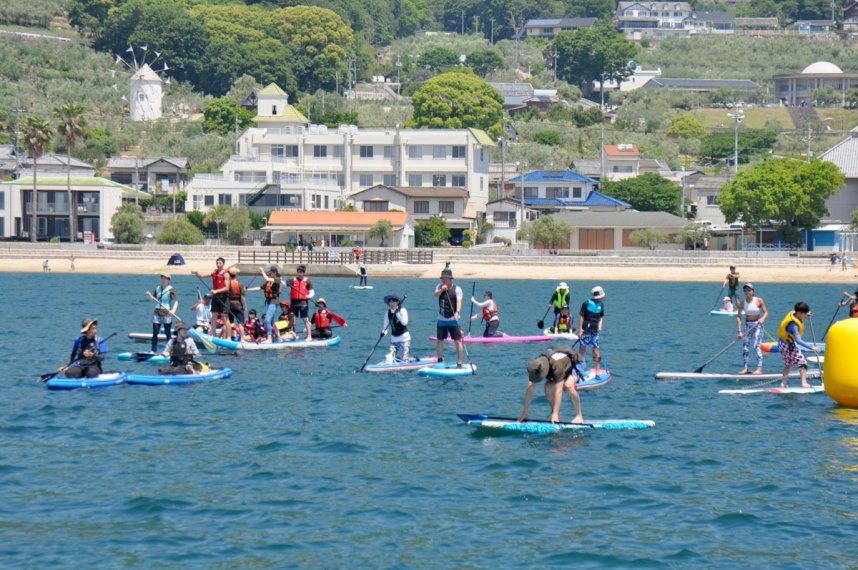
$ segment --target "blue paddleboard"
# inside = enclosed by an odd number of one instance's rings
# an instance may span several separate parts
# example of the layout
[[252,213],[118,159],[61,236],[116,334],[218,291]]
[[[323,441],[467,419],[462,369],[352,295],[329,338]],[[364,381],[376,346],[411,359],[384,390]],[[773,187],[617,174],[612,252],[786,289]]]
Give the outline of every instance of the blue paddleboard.
[[434,377],[460,377],[473,375],[476,370],[476,366],[472,364],[464,363],[460,369],[455,363],[447,362],[440,362],[428,367],[418,369],[418,375]]
[[364,367],[364,372],[394,372],[419,369],[424,368],[428,366],[432,366],[437,363],[437,357],[432,356],[430,357],[421,357],[404,361],[397,359],[392,362],[382,361],[375,364],[368,365]]
[[106,372],[94,378],[75,378],[55,377],[47,381],[46,385],[49,389],[56,390],[69,390],[81,388],[100,388],[113,386],[121,384],[125,382],[127,377],[124,372]]
[[592,389],[606,384],[612,380],[612,376],[611,372],[605,369],[599,369],[598,374],[594,368],[589,368],[583,375],[583,379],[579,379],[576,383],[576,388],[579,390],[583,390]]
[[160,364],[169,363],[169,357],[149,352],[138,352],[134,353],[128,352],[124,352],[117,355],[118,360],[123,361],[129,361],[144,362]]
[[214,368],[204,372],[197,374],[175,375],[129,374],[126,379],[127,384],[156,385],[181,385],[228,378],[232,376],[233,372],[230,368]]
[[566,430],[580,430],[599,429],[614,430],[647,429],[655,426],[655,422],[651,420],[616,419],[586,420],[582,425],[568,422],[560,422],[554,423],[544,420],[527,420],[520,422],[515,418],[490,416],[479,414],[457,414],[459,418],[474,427],[481,429],[525,433],[554,433]]

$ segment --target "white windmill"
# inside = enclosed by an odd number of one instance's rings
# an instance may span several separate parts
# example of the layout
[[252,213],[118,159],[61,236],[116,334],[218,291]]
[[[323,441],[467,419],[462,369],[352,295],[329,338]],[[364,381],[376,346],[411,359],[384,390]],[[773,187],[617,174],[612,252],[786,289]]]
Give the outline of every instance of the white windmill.
[[[130,63],[117,54],[115,64],[124,64],[132,73],[129,82],[130,91],[128,100],[130,109],[130,117],[132,121],[153,121],[159,119],[162,115],[162,81],[159,75],[170,69],[166,62],[161,62],[162,67],[158,69],[153,69],[160,58],[161,53],[153,50],[154,58],[147,62],[148,46],[136,47],[131,46],[126,50],[132,57]],[[135,49],[143,51],[139,62],[136,56]],[[163,83],[170,84],[170,78],[168,77]],[[113,88],[118,90],[115,84]],[[123,95],[123,100],[127,99]]]

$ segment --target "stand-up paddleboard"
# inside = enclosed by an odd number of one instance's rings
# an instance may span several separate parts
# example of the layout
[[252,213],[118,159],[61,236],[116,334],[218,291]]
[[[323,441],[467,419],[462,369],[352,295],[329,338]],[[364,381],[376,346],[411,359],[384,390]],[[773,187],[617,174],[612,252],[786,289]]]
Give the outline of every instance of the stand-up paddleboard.
[[[782,373],[747,374],[727,373],[706,373],[684,372],[659,372],[654,376],[658,379],[699,379],[720,380],[731,379],[757,381],[778,379],[782,377]],[[818,369],[813,369],[809,368],[807,371],[808,377],[819,377],[820,373]],[[795,370],[789,373],[789,378],[800,378],[800,372]]]
[[727,311],[722,309],[714,309],[709,311],[709,315],[716,316],[730,316],[734,317],[738,315],[738,312],[735,310],[731,311]]
[[358,286],[352,285],[349,287],[356,290],[372,290],[375,288],[372,286],[367,286],[369,285],[364,286],[356,285]]
[[472,364],[464,363],[460,369],[454,362],[440,362],[428,367],[423,367],[418,370],[417,375],[435,377],[460,377],[473,375],[476,371],[476,366]]
[[581,424],[566,422],[553,423],[545,420],[527,420],[520,422],[515,418],[489,416],[480,414],[457,414],[459,418],[468,424],[480,429],[495,430],[524,433],[554,433],[566,430],[577,430],[600,429],[614,430],[645,429],[655,427],[655,422],[651,420],[611,419],[594,420],[590,419]]
[[207,371],[196,374],[173,375],[151,374],[140,374],[132,373],[127,376],[126,381],[128,384],[151,385],[180,385],[222,379],[232,377],[233,371],[229,368],[213,368]]
[[595,368],[590,368],[583,375],[583,379],[579,379],[576,383],[576,388],[579,390],[586,390],[596,388],[605,384],[606,384],[612,380],[612,375],[610,371],[605,369],[601,369],[597,372]]
[[394,372],[419,369],[437,364],[437,356],[428,356],[426,357],[421,357],[405,361],[397,359],[391,362],[384,361],[374,364],[368,365],[364,367],[364,372]]
[[776,387],[749,389],[734,389],[720,390],[718,394],[746,395],[766,393],[782,395],[801,394],[810,394],[819,393],[824,391],[824,386],[820,385],[808,388],[800,387]]
[[233,350],[241,349],[246,350],[273,350],[295,348],[316,348],[340,345],[341,339],[338,335],[328,339],[316,339],[308,341],[302,338],[277,342],[265,343],[243,342],[234,341],[206,335],[199,333],[200,337],[209,339],[216,346]]
[[556,333],[551,332],[551,328],[546,328],[543,332],[544,336],[552,337],[552,339],[561,340],[566,340],[577,341],[579,337],[574,332]]
[[[761,343],[761,348],[763,352],[770,353],[779,353],[779,349],[777,341],[766,341]],[[814,343],[810,342],[809,345],[818,347],[821,354],[825,352],[825,343],[820,342]],[[813,353],[813,350],[802,347],[799,347],[803,353]]]
[[[151,341],[152,335],[151,333],[133,332],[128,333],[128,338],[136,342],[147,342]],[[158,341],[165,342],[169,339],[162,333],[158,333]]]
[[[577,340],[577,336],[571,333],[566,333],[562,335],[536,335],[514,336],[486,337],[464,337],[462,341],[466,344],[487,344],[510,343],[547,342],[562,340]],[[437,337],[431,335],[430,340],[436,341]],[[445,340],[449,342],[454,342],[449,337]]]
[[46,385],[49,389],[58,390],[67,390],[83,388],[100,388],[113,386],[125,383],[127,377],[124,372],[106,372],[94,378],[75,378],[55,377],[47,381]]
[[121,361],[126,361],[145,362],[159,364],[169,363],[170,357],[150,352],[138,352],[134,353],[128,352],[124,352],[117,355],[117,359]]

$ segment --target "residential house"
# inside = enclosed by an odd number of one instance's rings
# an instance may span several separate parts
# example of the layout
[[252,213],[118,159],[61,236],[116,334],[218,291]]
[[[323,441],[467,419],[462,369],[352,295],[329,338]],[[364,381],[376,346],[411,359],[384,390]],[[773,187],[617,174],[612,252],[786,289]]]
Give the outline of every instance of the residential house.
[[[660,77],[662,72],[660,68],[653,70],[644,70],[635,62],[633,61],[628,63],[634,70],[631,76],[621,81],[618,86],[616,80],[605,80],[604,87],[604,91],[614,91],[618,89],[622,92],[632,91],[640,88],[653,78]],[[599,81],[594,81],[592,85],[594,91],[598,91],[599,87]]]
[[556,89],[534,89],[530,83],[489,83],[503,96],[503,109],[512,116],[534,108],[542,112],[547,111],[552,104],[565,103],[558,95]]
[[[688,223],[681,217],[665,212],[644,212],[628,209],[620,211],[612,211],[584,210],[580,211],[564,210],[555,215],[557,219],[570,225],[574,230],[570,237],[569,249],[578,250],[615,250],[637,248],[631,241],[630,234],[637,229],[654,229],[664,231],[670,236],[676,236]],[[681,248],[681,244],[668,243],[659,247],[672,249]]]
[[577,158],[573,160],[569,167],[578,173],[598,181],[602,179],[602,171],[606,180],[618,180],[648,173],[654,173],[659,174],[667,178],[671,178],[671,171],[668,165],[661,160],[643,157],[636,145],[626,144],[618,145],[604,145],[601,158]]
[[19,163],[17,154],[13,145],[0,145],[0,180],[8,179],[17,176],[19,168]]
[[689,33],[684,26],[684,20],[692,15],[692,9],[689,2],[641,2],[619,1],[616,13],[617,28],[630,40],[639,40],[645,38],[657,38],[673,36],[684,36]]
[[711,12],[705,11],[695,11],[684,22],[684,27],[691,33],[702,33],[731,34],[735,32],[736,26],[736,19],[731,12],[727,12],[715,11]]
[[289,103],[287,94],[274,83],[257,92],[258,106],[255,127],[247,129],[237,140],[237,153],[221,166],[220,175],[197,175],[187,186],[187,210],[206,210],[217,204],[239,205],[246,204],[256,211],[262,212],[279,209],[328,210],[340,208],[352,194],[376,185],[423,187],[452,187],[465,189],[475,210],[482,211],[488,199],[488,169],[490,149],[496,144],[484,131],[477,129],[402,129],[398,126],[388,128],[362,129],[347,124],[332,130],[323,125],[313,125]]
[[732,180],[732,176],[711,176],[700,173],[692,173],[683,178],[683,191],[685,195],[686,204],[690,207],[696,207],[696,220],[709,223],[713,230],[726,230],[730,229],[717,203],[717,198],[723,186]]
[[820,89],[832,88],[838,95],[842,105],[845,105],[845,95],[848,90],[858,88],[858,73],[845,73],[836,65],[829,62],[819,61],[806,66],[801,73],[781,74],[772,77],[772,93],[788,106],[797,106],[812,105],[815,100],[814,92]]
[[344,242],[365,246],[382,246],[379,238],[368,238],[368,231],[381,220],[388,220],[392,226],[393,234],[386,239],[384,246],[399,248],[414,248],[414,221],[408,213],[403,211],[373,212],[333,211],[299,211],[280,210],[271,212],[265,229],[271,233],[271,244],[280,244],[306,242],[319,242],[323,240],[333,248]]
[[852,223],[852,214],[858,207],[858,126],[850,132],[850,136],[824,152],[820,155],[819,159],[835,164],[845,177],[844,186],[833,196],[826,200],[826,206],[829,212],[828,220],[845,223]]
[[525,22],[525,33],[527,38],[533,38],[549,40],[553,40],[560,32],[569,31],[574,31],[583,28],[593,28],[597,18],[585,17],[577,18],[534,19]]
[[189,163],[187,157],[153,157],[113,156],[108,160],[107,169],[110,174],[110,179],[121,184],[134,187],[154,195],[169,195],[183,190],[188,181]]
[[382,185],[377,185],[353,194],[350,199],[361,210],[367,212],[388,212],[403,211],[408,213],[415,222],[424,221],[436,215],[443,217],[450,232],[452,241],[464,240],[464,231],[475,228],[477,213],[469,204],[467,191],[462,188],[442,187],[393,187]]
[[828,34],[834,34],[837,30],[837,23],[831,20],[797,20],[793,26],[799,34],[811,35]]
[[681,91],[700,92],[704,93],[709,92],[713,92],[723,88],[735,91],[741,91],[753,93],[759,90],[762,86],[751,80],[723,79],[704,79],[672,78],[660,78],[652,78],[642,87],[645,89],[672,89]]
[[748,35],[760,35],[760,32],[766,32],[762,35],[772,35],[780,29],[780,24],[777,17],[735,17],[735,27],[736,33],[740,33]]
[[858,33],[858,2],[852,2],[843,9],[843,19],[841,23],[841,29],[844,33],[851,34]]

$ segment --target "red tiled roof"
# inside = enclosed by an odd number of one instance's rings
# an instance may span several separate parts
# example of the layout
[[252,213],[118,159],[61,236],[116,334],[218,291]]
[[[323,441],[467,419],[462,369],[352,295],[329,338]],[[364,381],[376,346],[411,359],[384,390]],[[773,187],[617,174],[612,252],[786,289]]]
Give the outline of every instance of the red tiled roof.
[[620,145],[604,145],[605,154],[609,156],[640,156],[640,151],[636,145],[632,144],[627,146],[631,147],[627,150],[625,150],[625,144],[623,150],[620,149]]

